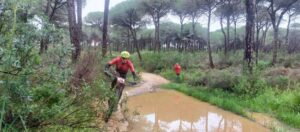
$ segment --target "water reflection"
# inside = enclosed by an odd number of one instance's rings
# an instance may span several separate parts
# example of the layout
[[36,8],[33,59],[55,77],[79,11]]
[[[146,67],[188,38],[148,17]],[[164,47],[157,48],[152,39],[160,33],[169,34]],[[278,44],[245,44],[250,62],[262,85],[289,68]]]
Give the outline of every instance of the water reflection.
[[224,132],[222,131],[231,132],[241,132],[245,131],[247,132],[256,131],[254,132],[269,131],[261,126],[251,121],[223,110],[217,108],[206,103],[200,102],[192,98],[186,96],[180,93],[173,91],[160,91],[162,92],[152,93],[146,94],[129,98],[128,103],[129,109],[132,111],[136,111],[141,114],[133,117],[132,122],[131,131],[138,132],[144,131],[167,132],[172,132],[176,131],[185,132]]

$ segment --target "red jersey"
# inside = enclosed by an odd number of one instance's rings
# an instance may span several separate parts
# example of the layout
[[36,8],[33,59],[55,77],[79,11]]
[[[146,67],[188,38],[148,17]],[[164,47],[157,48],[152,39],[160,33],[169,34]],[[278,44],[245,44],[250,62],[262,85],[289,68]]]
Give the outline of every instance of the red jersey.
[[180,74],[181,70],[181,66],[179,64],[175,64],[174,67],[174,71],[175,69],[176,74]]
[[134,67],[132,63],[129,59],[125,60],[124,59],[122,63],[122,59],[121,57],[117,57],[115,58],[108,63],[111,65],[116,65],[116,71],[117,71],[121,73],[127,73],[128,71],[129,68],[131,72],[135,72],[135,71]]

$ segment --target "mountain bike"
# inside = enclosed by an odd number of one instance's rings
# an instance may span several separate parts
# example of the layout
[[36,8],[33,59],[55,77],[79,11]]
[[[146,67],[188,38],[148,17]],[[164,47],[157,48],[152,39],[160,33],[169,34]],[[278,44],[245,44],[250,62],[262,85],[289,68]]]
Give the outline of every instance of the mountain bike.
[[[126,83],[125,79],[120,76],[115,70],[113,70],[110,68],[109,70],[105,70],[104,72],[106,76],[108,76],[113,82],[114,80],[116,84],[113,86],[111,86],[111,90],[113,90],[115,96],[110,98],[109,97],[108,104],[108,110],[104,120],[106,121],[104,122],[108,122],[109,119],[111,115],[117,108],[119,102],[122,96],[123,91],[125,87]],[[136,85],[136,82],[131,82],[127,81],[128,85]]]

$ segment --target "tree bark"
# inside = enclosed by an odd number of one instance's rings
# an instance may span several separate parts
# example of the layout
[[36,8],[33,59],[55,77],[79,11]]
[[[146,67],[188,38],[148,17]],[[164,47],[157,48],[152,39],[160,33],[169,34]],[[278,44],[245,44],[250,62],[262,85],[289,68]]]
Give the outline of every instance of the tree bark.
[[252,49],[254,42],[254,31],[255,13],[255,0],[246,0],[246,18],[246,35],[245,40],[246,44],[245,48],[244,59],[247,63],[248,70],[251,74],[252,72]]
[[110,0],[105,0],[104,14],[103,29],[103,36],[102,41],[103,39],[102,48],[102,57],[105,57],[107,53],[107,49],[108,45],[107,47],[108,35],[108,22],[109,8],[109,4]]
[[134,43],[134,45],[138,54],[138,56],[141,63],[142,61],[142,59],[139,48],[136,35],[136,30],[134,29],[130,29],[130,31],[131,31]]
[[259,29],[258,25],[256,25],[256,39],[255,46],[256,44],[255,49],[256,54],[255,63],[258,64],[258,63],[259,55],[258,57],[260,43],[259,39],[260,31],[260,27]]
[[178,51],[182,51],[180,50],[182,46],[183,32],[183,26],[184,18],[182,17],[180,17],[180,37],[179,44],[177,44],[177,47]]
[[71,42],[74,46],[75,48],[76,49],[72,51],[72,60],[74,64],[78,59],[80,55],[80,49],[81,51],[80,43],[78,35],[78,31],[77,27],[76,22],[75,7],[74,0],[68,0],[67,3],[68,9],[68,13],[69,29]]
[[160,30],[160,21],[159,14],[156,15],[158,15],[157,22],[157,38],[156,42],[158,47],[158,51],[159,53],[161,49],[160,40],[159,32]]
[[208,13],[208,23],[207,28],[208,26],[207,31],[207,44],[208,48],[209,60],[210,68],[214,68],[214,66],[212,56],[211,51],[210,38],[211,40],[210,35],[210,29],[211,15],[211,10],[209,10]]
[[274,44],[273,53],[272,65],[276,65],[275,64],[277,61],[277,54],[279,42],[278,37],[278,32],[279,34],[278,30],[279,31],[278,27],[273,27],[274,29],[274,34],[273,38],[274,42],[273,40]]
[[77,4],[77,19],[78,33],[79,37],[78,35],[80,42],[82,42],[82,0],[76,0]]
[[224,38],[224,52],[225,58],[226,60],[227,52],[227,38],[226,34],[224,30],[223,23],[223,16],[221,16],[220,20],[221,30],[223,34]]
[[265,42],[268,31],[270,26],[269,27],[269,22],[267,21],[265,25],[265,30],[263,30],[262,40],[261,45],[262,47],[265,46]]
[[[274,32],[273,40],[274,44],[273,54],[272,65],[274,65],[277,61],[277,52],[279,44],[278,36],[279,30],[279,26],[283,17],[284,14],[289,10],[292,5],[298,1],[299,0],[294,0],[289,3],[285,3],[288,5],[286,7],[282,8],[282,9],[278,7],[279,8],[274,9],[275,7],[275,5],[274,0],[270,0],[270,5],[268,9],[268,12],[270,16]],[[281,11],[279,15],[276,13],[279,11]],[[282,10],[279,10],[280,9]]]
[[237,49],[237,20],[234,20],[234,42],[233,49],[235,53]]
[[[226,48],[225,46],[226,51],[228,51],[228,47],[230,43],[230,16],[228,16],[226,17],[227,21],[227,35],[226,44]],[[226,53],[225,55],[227,55]],[[227,57],[226,56],[226,58],[227,58]]]
[[291,17],[294,15],[289,14],[288,21],[287,29],[286,32],[285,41],[285,45],[288,46],[289,44],[289,33],[290,29]]

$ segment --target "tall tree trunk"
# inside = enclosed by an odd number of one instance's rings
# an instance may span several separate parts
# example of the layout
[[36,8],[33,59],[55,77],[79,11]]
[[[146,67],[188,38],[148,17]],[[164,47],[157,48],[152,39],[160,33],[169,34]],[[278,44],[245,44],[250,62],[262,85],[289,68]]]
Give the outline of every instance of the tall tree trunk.
[[78,35],[78,31],[77,27],[76,22],[75,7],[74,0],[68,0],[67,3],[68,9],[68,13],[69,29],[71,42],[74,46],[75,48],[76,49],[72,51],[72,61],[75,63],[78,59],[80,55],[80,49],[81,51],[80,43]]
[[47,4],[45,12],[46,15],[49,16],[49,13],[51,8],[51,4],[52,0],[47,0]]
[[[39,54],[43,54],[46,50],[46,45],[48,45],[49,40],[48,35],[46,35],[43,37],[42,38],[40,42],[40,45]],[[52,0],[47,0],[47,4],[45,12],[44,12],[47,17],[48,15],[48,19],[50,23],[50,16],[49,16],[51,8],[51,4]],[[51,11],[54,12],[54,10]],[[45,28],[47,27],[42,27]]]
[[290,28],[291,18],[293,15],[289,14],[288,21],[287,29],[286,32],[285,41],[285,45],[288,46],[289,44],[289,32]]
[[193,41],[195,36],[196,36],[196,32],[195,27],[196,26],[195,17],[193,15],[192,22],[192,28],[193,36]]
[[[227,52],[228,50],[229,45],[230,47],[230,16],[225,17],[227,18],[227,36],[226,43],[227,47],[225,47]],[[227,55],[227,54],[226,53],[226,55]]]
[[273,51],[273,55],[272,64],[273,66],[277,61],[277,54],[279,42],[278,37],[279,30],[278,27],[273,27],[274,29],[273,43],[274,43]]
[[256,36],[255,49],[256,54],[255,63],[258,64],[258,63],[259,55],[258,57],[260,43],[259,39],[260,31],[260,27],[259,29],[258,25],[256,25]]
[[224,38],[224,52],[225,58],[226,60],[227,52],[227,38],[223,25],[223,16],[221,16],[220,20],[221,30],[223,34]]
[[261,45],[262,47],[265,46],[266,37],[270,26],[269,27],[269,22],[267,21],[265,26],[266,26],[264,31],[263,32]]
[[158,34],[159,30],[158,29],[158,25],[156,21],[155,26],[155,32],[154,45],[154,49],[155,51],[159,51],[159,47],[158,49],[159,46],[158,39]]
[[[195,45],[196,29],[195,30],[196,27],[196,22],[195,17],[196,19],[196,14],[194,14],[192,18],[192,30],[193,34],[192,39],[192,45]],[[191,45],[191,43],[188,44]]]
[[183,26],[184,18],[182,17],[180,17],[180,36],[179,45],[177,42],[177,48],[179,52],[180,50],[181,45],[182,47],[183,32]]
[[208,23],[207,28],[208,26],[207,31],[207,42],[208,50],[209,58],[210,68],[214,68],[214,67],[211,50],[210,39],[211,39],[210,36],[210,29],[211,15],[211,10],[209,10],[208,13],[208,21],[207,25]]
[[78,35],[80,42],[82,42],[82,35],[83,37],[82,32],[82,0],[76,0],[77,4],[77,19],[78,33],[79,37]]
[[139,45],[138,44],[136,34],[136,30],[134,29],[130,29],[132,35],[133,43],[137,53],[138,53],[138,56],[141,63],[142,61],[142,57],[140,51]]
[[103,39],[102,48],[102,57],[105,57],[107,52],[107,49],[108,45],[107,47],[108,35],[108,22],[109,8],[109,4],[110,0],[105,0],[104,14],[103,29],[103,36],[102,41]]
[[246,35],[245,40],[246,44],[245,49],[244,59],[247,63],[248,69],[251,74],[252,72],[252,47],[254,43],[254,33],[255,25],[254,27],[255,17],[255,0],[246,0],[246,18]]
[[234,20],[234,42],[233,49],[235,53],[237,49],[237,20]]
[[128,29],[127,32],[127,46],[126,47],[127,51],[130,51],[130,36],[131,38],[130,33],[130,29]]
[[159,53],[161,49],[160,40],[159,32],[160,30],[160,19],[158,14],[157,23],[157,41],[158,51]]

